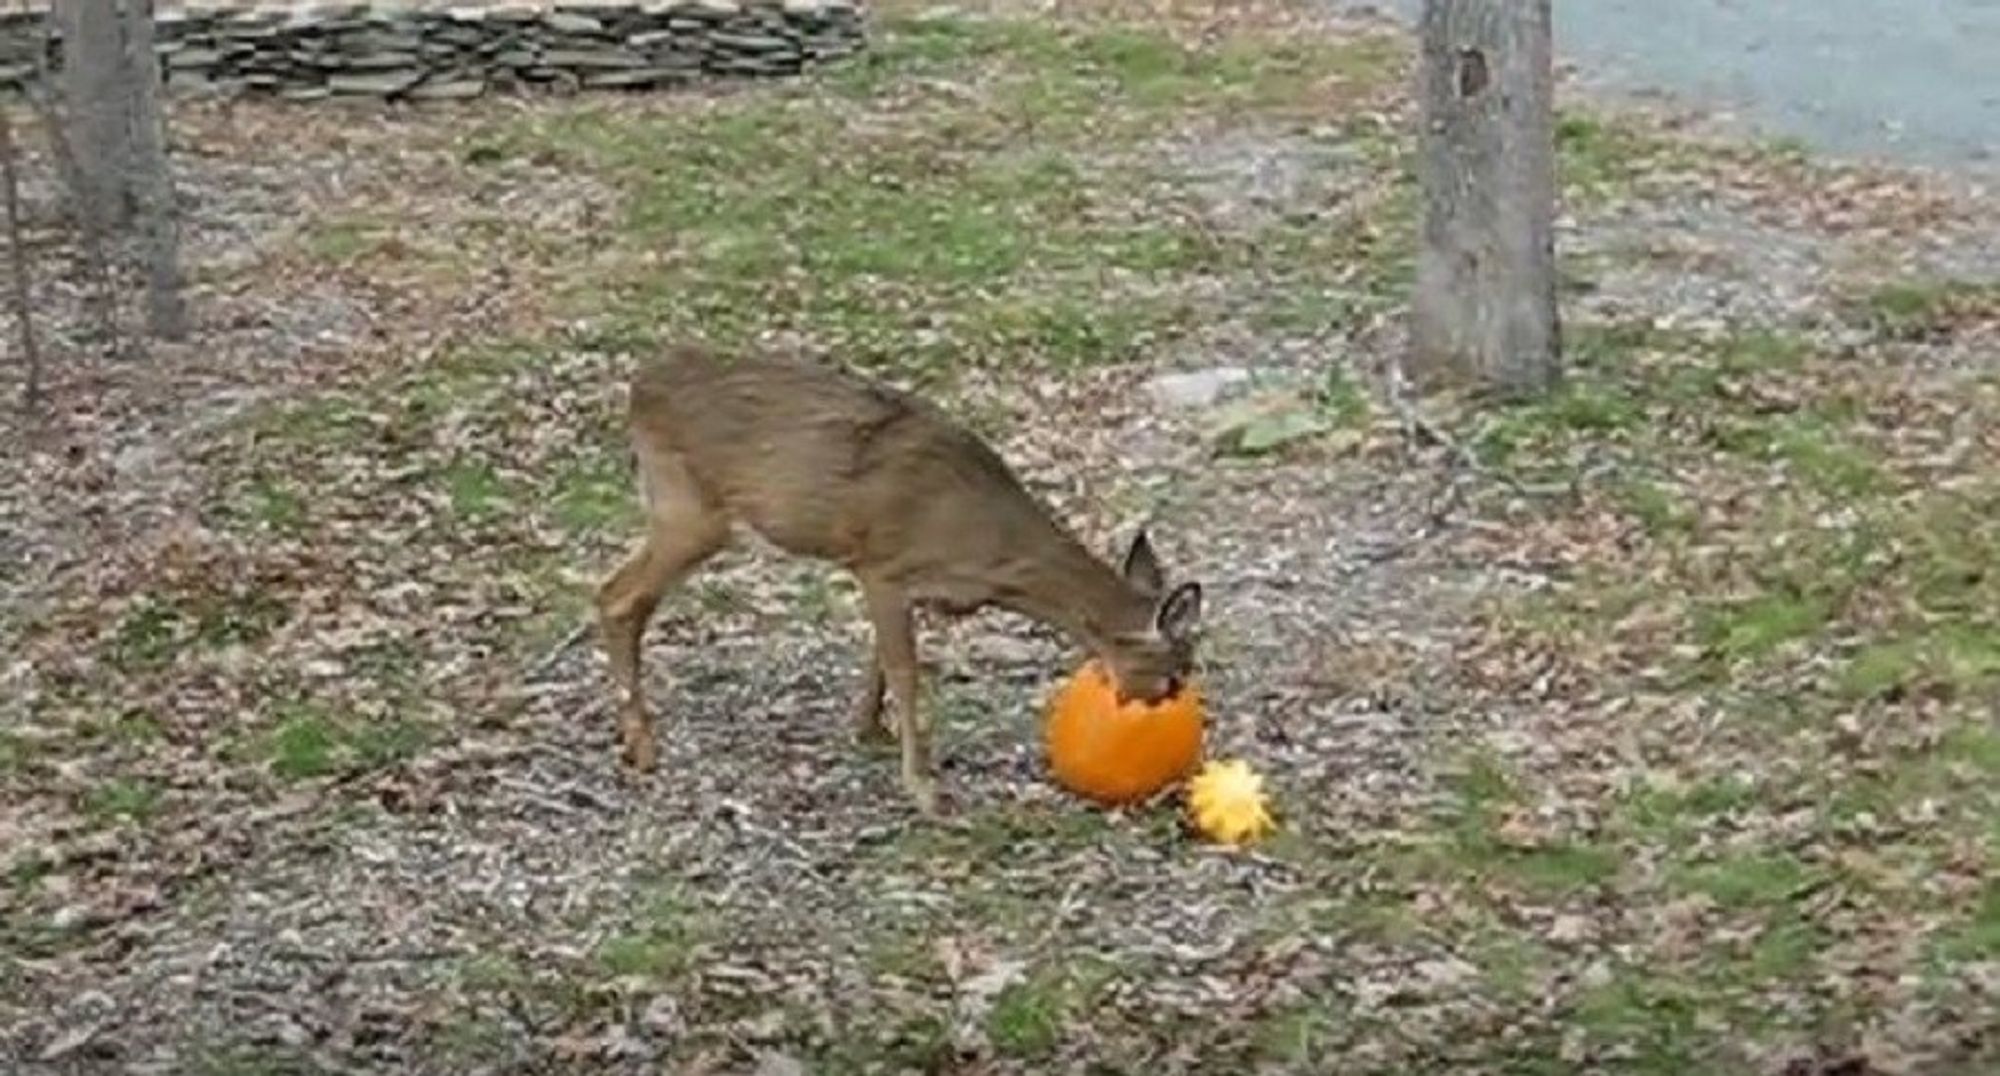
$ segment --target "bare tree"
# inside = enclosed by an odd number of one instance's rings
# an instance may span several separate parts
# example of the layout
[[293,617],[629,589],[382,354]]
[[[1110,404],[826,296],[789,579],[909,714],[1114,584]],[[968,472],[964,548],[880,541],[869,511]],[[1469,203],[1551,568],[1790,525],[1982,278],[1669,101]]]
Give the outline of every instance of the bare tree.
[[1553,238],[1555,191],[1551,0],[1425,0],[1420,27],[1420,89],[1422,124],[1419,166],[1422,212],[1417,279],[1412,302],[1412,376],[1421,383],[1468,381],[1504,396],[1532,395],[1547,391],[1560,376],[1560,329],[1557,311]]
[[155,48],[154,0],[58,0],[53,12],[62,36],[61,94],[41,101],[42,113],[82,231],[84,266],[95,287],[99,322],[114,353],[121,348],[109,263],[122,251],[137,251],[146,271],[148,328],[155,337],[184,340],[189,330],[180,263],[178,209],[167,156],[160,92],[160,70]]
[[25,371],[24,399],[31,406],[39,404],[42,396],[42,363],[34,320],[29,257],[24,238],[20,200],[17,149],[10,112],[0,106],[0,188],[4,188],[5,213],[16,315]]
[[52,9],[62,37],[61,94],[66,111],[66,136],[77,170],[70,178],[80,213],[93,219],[103,232],[115,234],[127,224],[133,214],[128,182],[134,160],[128,52],[121,0],[57,0]]
[[[74,149],[68,109],[62,95],[52,91],[56,81],[48,60],[54,43],[46,37],[33,54],[34,76],[24,85],[27,97],[35,109],[58,172],[67,190],[80,193],[86,187],[85,172]],[[76,216],[81,239],[80,256],[88,283],[85,293],[89,315],[103,335],[108,353],[121,353],[117,298],[110,273],[110,237],[98,215],[78,209]],[[56,29],[72,21],[74,13],[63,2],[45,26]],[[26,0],[21,0],[21,11],[32,12]]]
[[169,340],[185,340],[189,329],[180,268],[179,220],[164,138],[164,123],[159,103],[160,72],[154,44],[154,0],[125,0],[127,54],[125,83],[131,98],[127,109],[132,133],[132,188],[142,231],[147,271],[148,327],[154,336]]

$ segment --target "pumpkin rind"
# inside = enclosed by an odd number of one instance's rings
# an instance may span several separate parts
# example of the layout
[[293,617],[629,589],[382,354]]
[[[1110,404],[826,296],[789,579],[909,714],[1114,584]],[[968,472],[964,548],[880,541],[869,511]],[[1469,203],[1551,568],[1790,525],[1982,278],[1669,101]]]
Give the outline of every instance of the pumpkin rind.
[[1075,673],[1051,699],[1044,728],[1047,759],[1055,779],[1072,792],[1105,805],[1119,805],[1142,800],[1191,772],[1203,756],[1204,710],[1198,689],[1190,683],[1176,696],[1151,705],[1137,701],[1119,705],[1113,684],[1100,662],[1093,658]]

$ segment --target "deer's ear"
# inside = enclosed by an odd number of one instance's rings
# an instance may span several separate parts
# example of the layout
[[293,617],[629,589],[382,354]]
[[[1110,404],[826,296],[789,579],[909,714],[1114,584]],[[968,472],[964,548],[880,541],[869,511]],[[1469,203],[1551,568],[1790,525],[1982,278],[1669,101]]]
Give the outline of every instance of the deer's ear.
[[1148,595],[1159,595],[1165,588],[1164,574],[1146,531],[1142,528],[1135,536],[1123,560],[1121,574],[1140,591]]
[[1185,641],[1191,638],[1199,627],[1202,611],[1202,592],[1199,583],[1187,582],[1175,588],[1161,603],[1156,614],[1156,628],[1163,637],[1177,641]]

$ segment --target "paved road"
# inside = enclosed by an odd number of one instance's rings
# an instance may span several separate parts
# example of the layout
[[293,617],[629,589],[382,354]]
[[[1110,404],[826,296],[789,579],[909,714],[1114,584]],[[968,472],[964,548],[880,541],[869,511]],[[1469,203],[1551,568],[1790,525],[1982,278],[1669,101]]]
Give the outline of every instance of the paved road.
[[[1798,137],[1825,151],[1946,166],[2000,167],[2000,0],[1554,0],[1558,54],[1594,80],[1624,90],[1661,90],[1687,101],[1730,108],[1764,131]],[[1329,0],[1336,9],[1376,6],[1413,19],[1422,0]]]

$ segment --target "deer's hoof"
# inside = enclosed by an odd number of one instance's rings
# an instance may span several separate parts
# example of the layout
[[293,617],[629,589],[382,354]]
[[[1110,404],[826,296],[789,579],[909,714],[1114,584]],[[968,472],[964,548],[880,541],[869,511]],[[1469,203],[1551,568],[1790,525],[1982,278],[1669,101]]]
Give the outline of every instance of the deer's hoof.
[[644,774],[652,772],[656,767],[657,761],[656,746],[650,736],[626,737],[622,746],[621,757],[625,766],[635,773]]

